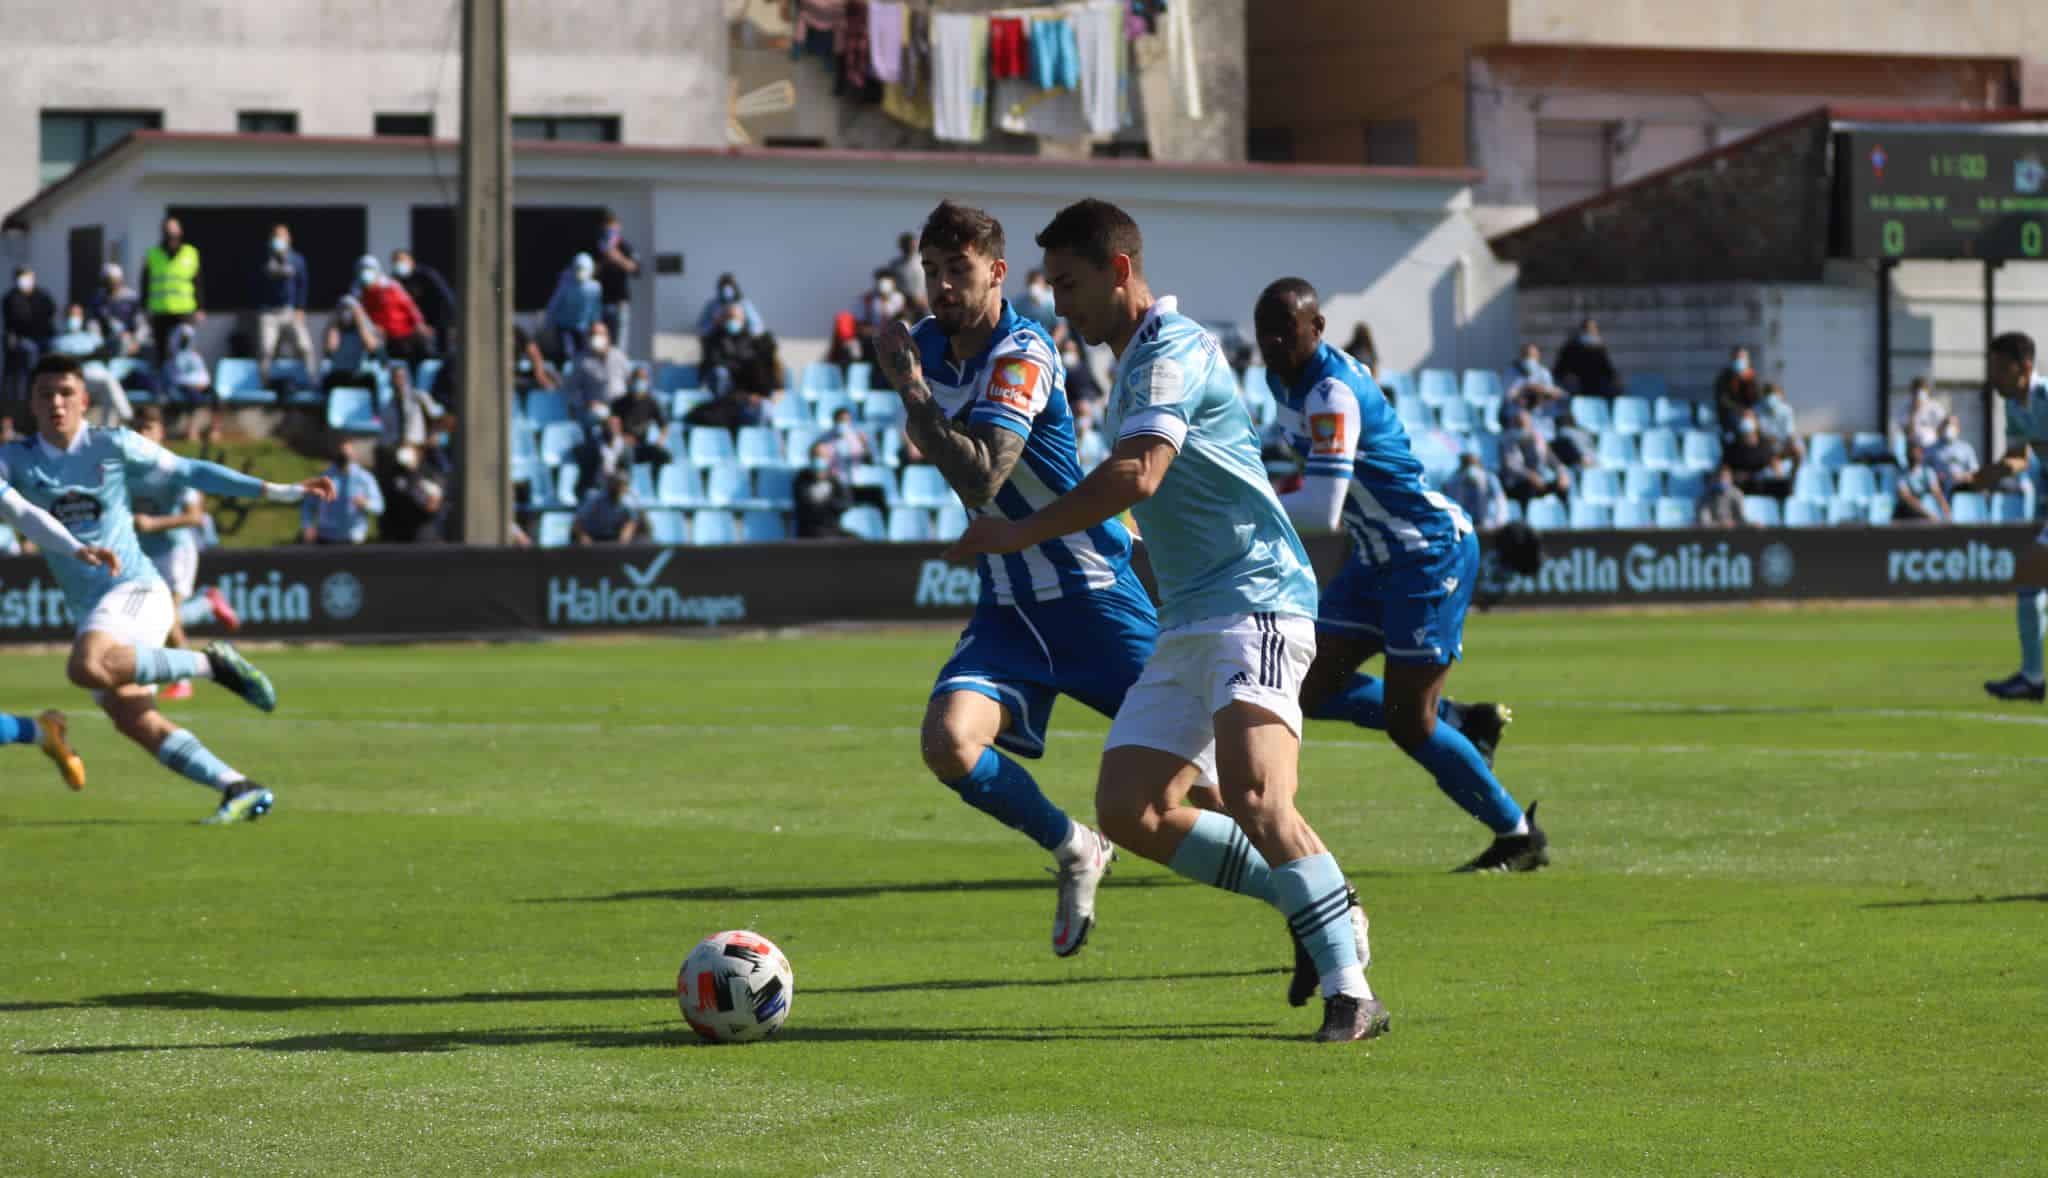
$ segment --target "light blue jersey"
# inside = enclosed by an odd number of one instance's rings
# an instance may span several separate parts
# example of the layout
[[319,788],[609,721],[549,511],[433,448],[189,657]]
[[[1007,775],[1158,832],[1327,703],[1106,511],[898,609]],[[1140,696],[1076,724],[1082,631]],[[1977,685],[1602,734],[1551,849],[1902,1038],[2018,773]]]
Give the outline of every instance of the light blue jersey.
[[[200,493],[165,476],[153,476],[133,485],[130,492],[134,514],[141,516],[170,516],[180,514],[196,498],[203,499]],[[199,541],[198,528],[179,527],[159,532],[138,532],[138,543],[143,554],[155,560],[185,549],[195,549]]]
[[1174,297],[1157,298],[1119,362],[1106,412],[1107,431],[1119,439],[1144,435],[1165,437],[1179,452],[1154,495],[1132,509],[1146,541],[1162,602],[1161,625],[1168,630],[1210,618],[1270,612],[1316,617],[1318,593],[1315,576],[1299,537],[1268,481],[1254,428],[1218,342],[1195,322],[1179,314]]
[[1473,525],[1462,509],[1432,488],[1397,414],[1366,369],[1352,357],[1323,342],[1296,383],[1290,387],[1269,370],[1268,383],[1278,405],[1278,419],[1292,448],[1304,459],[1306,475],[1350,479],[1341,516],[1357,562],[1367,566],[1417,567],[1439,562],[1454,552]]
[[2048,376],[2037,376],[2032,383],[2027,401],[2024,405],[2017,399],[2004,397],[2006,445],[2009,449],[2025,445],[2033,451],[2042,508],[2048,511]]
[[[1025,448],[1009,477],[990,502],[973,513],[1016,520],[1028,517],[1081,482],[1075,427],[1065,391],[1065,370],[1049,334],[1038,322],[1019,315],[1005,299],[994,332],[978,354],[956,365],[948,352],[948,338],[931,317],[912,329],[925,379],[939,405],[957,421],[991,424],[1025,437]],[[1114,520],[1080,533],[1059,537],[1021,553],[979,559],[983,599],[1005,605],[1043,603],[1078,594],[1116,588],[1127,572],[1132,543],[1128,530]]]

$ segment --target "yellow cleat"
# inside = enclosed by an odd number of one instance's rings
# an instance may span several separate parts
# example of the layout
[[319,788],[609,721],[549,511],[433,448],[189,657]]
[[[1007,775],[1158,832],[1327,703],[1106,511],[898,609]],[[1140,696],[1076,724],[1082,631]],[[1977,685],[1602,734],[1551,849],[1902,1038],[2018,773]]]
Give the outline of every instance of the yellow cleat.
[[84,789],[86,782],[86,773],[83,761],[70,747],[66,738],[67,722],[63,713],[54,709],[45,711],[38,716],[41,749],[56,765],[69,788],[75,791]]

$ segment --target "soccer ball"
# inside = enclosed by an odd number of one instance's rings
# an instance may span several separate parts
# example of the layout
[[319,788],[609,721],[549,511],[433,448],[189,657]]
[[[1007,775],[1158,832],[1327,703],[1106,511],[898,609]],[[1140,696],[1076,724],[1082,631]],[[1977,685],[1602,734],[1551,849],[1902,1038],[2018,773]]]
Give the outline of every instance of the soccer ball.
[[701,941],[684,960],[677,982],[678,1001],[685,1020],[703,1039],[718,1043],[755,1041],[773,1035],[786,1021],[793,999],[793,971],[783,952],[763,936],[745,929],[715,933]]

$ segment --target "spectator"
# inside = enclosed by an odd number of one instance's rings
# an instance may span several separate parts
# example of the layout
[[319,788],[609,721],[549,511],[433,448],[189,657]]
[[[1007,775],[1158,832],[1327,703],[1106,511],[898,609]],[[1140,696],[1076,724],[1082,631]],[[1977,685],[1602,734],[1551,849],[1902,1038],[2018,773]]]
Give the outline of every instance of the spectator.
[[86,362],[83,371],[92,406],[101,411],[100,421],[108,426],[124,423],[135,415],[121,383],[105,365],[97,362],[108,351],[98,323],[89,318],[80,304],[74,303],[68,306],[58,332],[51,340],[48,349],[52,353],[72,356]]
[[1912,384],[1907,419],[1907,437],[1910,441],[1930,449],[1939,441],[1940,431],[1950,415],[1947,405],[1933,395],[1931,384],[1926,376],[1915,378]]
[[52,297],[38,286],[35,272],[29,266],[18,266],[14,273],[14,285],[0,301],[0,325],[4,325],[4,395],[0,395],[0,413],[26,422],[30,372],[48,346],[55,333],[56,308]]
[[640,443],[634,461],[665,465],[673,456],[659,442],[668,425],[668,415],[660,400],[653,395],[650,370],[645,364],[634,367],[629,380],[627,396],[614,405],[614,411],[622,418],[626,431]]
[[1756,409],[1761,436],[1777,451],[1778,455],[1789,460],[1794,467],[1804,461],[1804,449],[1797,432],[1795,414],[1781,386],[1776,383],[1766,383]]
[[596,246],[597,275],[601,290],[601,315],[616,343],[623,347],[629,345],[631,280],[639,275],[640,268],[634,248],[624,239],[619,218],[614,212],[606,209]]
[[323,473],[333,481],[337,491],[333,499],[322,503],[309,496],[301,505],[301,543],[328,545],[341,544],[361,544],[367,541],[371,520],[383,513],[385,504],[376,479],[356,462],[351,444],[343,442],[335,445],[332,465]]
[[609,476],[601,487],[593,490],[583,499],[574,516],[572,532],[575,544],[587,546],[596,543],[629,543],[638,537],[640,526],[637,505],[631,497],[629,480],[625,474],[616,473]]
[[184,239],[181,224],[175,217],[166,217],[162,223],[161,240],[146,252],[141,296],[149,317],[151,333],[157,344],[159,366],[167,363],[173,333],[177,327],[203,321],[203,282],[199,250]]
[[627,430],[620,415],[612,414],[602,419],[589,434],[572,452],[578,471],[577,495],[582,496],[597,488],[614,475],[629,476],[635,460],[638,442]]
[[1753,410],[1745,410],[1737,421],[1734,437],[1724,445],[1723,461],[1734,473],[1736,484],[1745,494],[1766,495],[1782,500],[1790,494],[1793,471],[1774,446],[1763,438],[1756,414]]
[[328,390],[337,387],[364,387],[375,383],[374,357],[381,345],[381,337],[355,295],[344,294],[340,299],[324,333],[324,374],[321,387]]
[[1731,529],[1748,525],[1744,496],[1736,484],[1733,470],[1725,463],[1718,467],[1712,479],[1703,490],[1696,506],[1696,520],[1699,526],[1706,528]]
[[1512,412],[1524,409],[1537,421],[1548,419],[1561,425],[1570,421],[1569,394],[1557,384],[1550,370],[1542,364],[1540,348],[1535,343],[1526,343],[1509,374],[1510,379],[1501,410],[1501,419],[1504,426]]
[[439,271],[418,262],[410,250],[401,247],[391,253],[391,273],[396,282],[406,291],[432,331],[432,336],[444,354],[450,352],[459,313],[459,305],[449,282]]
[[873,449],[866,435],[854,424],[850,410],[843,407],[834,411],[831,427],[813,443],[826,446],[831,450],[834,473],[837,477],[851,483],[853,467],[873,462]]
[[1101,431],[1100,413],[1096,411],[1084,411],[1077,409],[1074,418],[1077,440],[1077,459],[1083,471],[1091,471],[1108,457],[1110,448]]
[[1467,452],[1461,457],[1459,470],[1446,482],[1445,493],[1466,512],[1481,537],[1490,535],[1509,522],[1509,502],[1501,480],[1492,472],[1486,469],[1478,454]]
[[725,308],[737,305],[742,311],[746,335],[758,335],[764,332],[765,326],[754,304],[742,294],[732,273],[720,274],[714,296],[708,300],[700,313],[698,327],[700,336],[711,334],[725,319]]
[[98,324],[113,357],[138,356],[150,334],[140,298],[126,282],[120,265],[110,262],[103,268],[101,284],[95,291],[87,306],[88,316]]
[[374,255],[365,255],[358,261],[356,294],[363,311],[378,330],[386,357],[415,365],[433,355],[432,330],[418,306],[403,286],[385,275]]
[[733,393],[739,372],[752,355],[754,335],[747,327],[747,318],[743,308],[736,304],[725,304],[714,329],[700,340],[700,369],[705,386],[716,396],[723,397]]
[[452,421],[443,405],[425,390],[414,385],[409,370],[403,365],[393,366],[390,375],[390,397],[380,412],[382,444],[389,449],[407,445],[419,450],[430,445],[434,433],[452,429]]
[[1940,480],[1944,493],[1953,491],[1958,484],[1969,481],[1981,466],[1978,455],[1973,446],[1962,438],[1961,423],[1956,416],[1950,415],[1944,420],[1937,443],[1925,452],[1927,461]]
[[547,320],[556,332],[565,369],[573,362],[588,338],[592,328],[602,317],[602,289],[595,277],[596,264],[589,254],[579,252],[561,275],[546,309]]
[[162,375],[162,384],[168,399],[185,410],[183,441],[193,441],[198,439],[198,410],[205,406],[214,410],[209,423],[211,437],[218,437],[220,413],[214,396],[210,369],[196,346],[196,329],[190,322],[172,328],[170,343],[171,353]]
[[1715,378],[1714,389],[1717,417],[1725,440],[1736,433],[1743,414],[1756,408],[1760,400],[1759,384],[1751,364],[1748,348],[1739,345],[1731,351],[1730,361]]
[[1059,343],[1061,359],[1067,374],[1066,392],[1071,407],[1079,414],[1085,405],[1100,408],[1107,396],[1084,349],[1071,334],[1065,334]]
[[1038,269],[1032,269],[1027,273],[1025,291],[1016,304],[1017,311],[1025,317],[1036,321],[1048,330],[1053,330],[1059,321],[1053,293],[1042,271]]
[[861,361],[860,333],[856,316],[850,311],[841,311],[834,314],[831,340],[825,360],[838,368],[843,378],[852,364]]
[[66,306],[63,320],[57,324],[56,333],[49,339],[47,350],[54,353],[69,355],[84,361],[100,358],[105,350],[105,342],[98,325],[87,318],[82,304],[73,303]]
[[388,543],[438,543],[446,540],[448,472],[427,461],[425,451],[410,444],[393,448],[391,460],[381,479],[381,494],[386,507],[378,522],[379,540]]
[[886,269],[878,269],[873,275],[873,286],[861,295],[856,304],[856,323],[862,359],[872,363],[876,356],[876,341],[882,328],[902,315],[906,307],[906,300],[893,273]]
[[256,303],[259,314],[259,367],[266,380],[282,338],[288,335],[300,360],[310,372],[315,362],[305,320],[309,278],[304,256],[293,249],[289,227],[280,223],[273,228],[265,261],[257,282]]
[[1571,474],[1557,458],[1536,428],[1530,414],[1524,410],[1517,412],[1501,439],[1501,481],[1507,495],[1523,503],[1550,494],[1567,495],[1572,484]]
[[1376,347],[1370,328],[1366,323],[1360,321],[1355,323],[1351,337],[1345,346],[1344,351],[1373,372],[1378,372],[1378,360]]
[[[928,303],[928,293],[920,255],[917,249],[916,239],[912,234],[904,233],[897,238],[897,253],[885,266],[896,279],[898,289],[904,293],[908,302],[919,310],[921,316]],[[758,333],[762,328],[756,324],[754,330]]]
[[827,538],[844,538],[849,535],[839,524],[840,515],[854,505],[851,487],[834,472],[834,457],[829,442],[822,440],[812,446],[809,466],[798,474],[794,482],[795,535],[800,539]]
[[1589,317],[1583,321],[1578,332],[1561,346],[1554,368],[1558,385],[1568,393],[1607,397],[1620,393],[1620,379],[1596,320]]
[[560,384],[559,373],[546,358],[535,339],[524,328],[515,323],[513,327],[513,366],[516,385],[522,389],[537,387],[544,390],[555,390]]
[[1951,518],[1949,503],[1937,472],[1925,461],[1925,449],[1917,442],[1908,442],[1906,467],[1896,489],[1895,520],[1902,522],[1944,522]]
[[626,395],[632,365],[621,349],[613,346],[608,327],[600,320],[591,324],[585,347],[574,358],[563,386],[571,412],[590,424],[600,422],[612,412],[612,403]]

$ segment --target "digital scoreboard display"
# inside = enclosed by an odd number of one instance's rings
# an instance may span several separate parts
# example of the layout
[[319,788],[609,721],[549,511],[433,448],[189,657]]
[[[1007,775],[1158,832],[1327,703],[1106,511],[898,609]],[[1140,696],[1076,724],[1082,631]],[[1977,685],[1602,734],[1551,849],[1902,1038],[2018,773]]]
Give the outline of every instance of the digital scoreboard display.
[[1925,259],[2048,260],[2048,134],[1973,133],[1896,128],[1839,132],[1836,137],[1837,254],[1862,259]]

